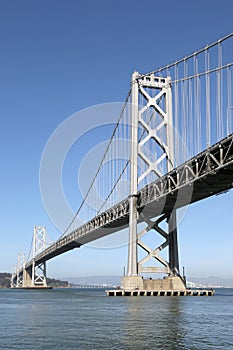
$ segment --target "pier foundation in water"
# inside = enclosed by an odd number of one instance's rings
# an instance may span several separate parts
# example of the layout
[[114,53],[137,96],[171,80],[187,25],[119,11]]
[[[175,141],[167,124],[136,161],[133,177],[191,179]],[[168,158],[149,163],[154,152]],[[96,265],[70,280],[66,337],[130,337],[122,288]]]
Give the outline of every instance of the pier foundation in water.
[[141,276],[128,276],[122,278],[122,287],[118,289],[110,290],[106,290],[107,296],[214,296],[214,289],[187,289],[184,280],[179,276],[169,276],[162,279],[145,279]]

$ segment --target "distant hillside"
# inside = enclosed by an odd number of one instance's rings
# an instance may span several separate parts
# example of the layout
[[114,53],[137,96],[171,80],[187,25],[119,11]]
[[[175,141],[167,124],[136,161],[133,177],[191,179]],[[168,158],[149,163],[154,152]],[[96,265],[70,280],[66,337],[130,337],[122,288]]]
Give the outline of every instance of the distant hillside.
[[[47,285],[54,288],[69,287],[70,287],[70,283],[67,281],[62,281],[58,279],[48,278],[47,279]],[[0,288],[10,288],[11,274],[9,273],[0,273]]]
[[47,285],[54,288],[69,287],[71,286],[69,282],[68,281],[58,280],[60,279],[47,278]]
[[[71,277],[65,277],[65,279],[69,281],[71,284],[78,285],[89,286],[100,285],[117,286],[121,285],[121,276],[117,276],[101,275],[100,276],[96,276],[76,277],[77,278]],[[210,276],[210,277],[203,278],[193,277],[188,277],[188,281],[195,283],[198,285],[203,285],[209,287],[217,286],[222,287],[232,287],[233,289],[233,278],[223,278],[214,276]]]
[[225,278],[214,276],[210,276],[205,278],[195,277],[191,277],[187,279],[199,285],[204,285],[208,287],[218,286],[225,287],[233,287],[233,278]]
[[100,276],[96,276],[78,277],[77,278],[71,277],[65,277],[66,281],[67,279],[71,284],[78,285],[84,285],[82,286],[89,285],[104,285],[119,286],[121,283],[121,276],[101,275]]
[[9,288],[10,286],[11,274],[9,273],[0,273],[0,288]]

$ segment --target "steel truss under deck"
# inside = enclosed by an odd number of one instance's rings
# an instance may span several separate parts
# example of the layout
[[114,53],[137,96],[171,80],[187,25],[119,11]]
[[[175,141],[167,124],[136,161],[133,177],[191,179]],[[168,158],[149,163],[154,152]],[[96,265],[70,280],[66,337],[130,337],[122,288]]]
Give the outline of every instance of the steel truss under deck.
[[[187,205],[214,195],[220,194],[233,188],[233,134],[232,134],[207,149],[149,185],[146,186],[137,193],[137,203],[139,216],[137,222],[142,222],[146,219],[151,219],[160,215],[167,215],[174,207],[177,209]],[[34,260],[37,265],[65,252],[79,247],[84,244],[92,241],[120,230],[128,226],[129,218],[129,200],[128,198],[114,206],[73,231],[66,236],[58,240],[36,256]],[[31,259],[25,266],[27,270],[33,263]],[[17,274],[15,274],[13,278],[17,278]]]

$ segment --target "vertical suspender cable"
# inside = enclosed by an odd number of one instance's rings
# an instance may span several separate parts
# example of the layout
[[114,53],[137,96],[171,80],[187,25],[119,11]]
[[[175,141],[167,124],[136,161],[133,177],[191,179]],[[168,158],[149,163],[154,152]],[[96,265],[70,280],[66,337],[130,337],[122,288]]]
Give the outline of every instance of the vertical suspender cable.
[[[179,145],[179,132],[178,113],[178,81],[177,83],[178,77],[178,66],[176,62],[175,67],[175,75],[174,94],[174,118],[175,142],[175,148],[174,146],[175,159],[179,159],[178,158],[180,155],[181,151],[180,146],[182,146],[183,145]],[[181,162],[180,158],[177,162]]]
[[198,96],[197,79],[196,77],[197,73],[197,58],[195,53],[194,55],[194,131],[194,153],[197,154],[198,152],[198,120],[197,122],[198,118]]
[[[186,122],[185,117],[186,119],[185,112],[185,81],[184,78],[181,82],[181,99],[182,107],[181,111],[182,119],[181,117],[182,125],[182,139],[184,143],[184,147],[182,147],[182,159],[185,159],[185,148],[187,145],[187,139],[186,132],[187,134],[186,126]],[[184,58],[183,65],[183,77],[185,77],[185,60]]]
[[110,156],[111,164],[111,170],[109,178],[110,180],[110,182],[109,191],[112,187],[113,189],[114,179],[114,155],[113,142],[112,140],[111,147],[111,158]]
[[208,46],[205,51],[205,74],[206,92],[206,146],[209,147],[211,143],[210,121],[210,76],[209,72],[210,68],[210,60]]
[[227,68],[227,96],[228,94],[227,101],[227,135],[228,135],[233,132],[232,127],[232,122],[231,118],[232,112],[231,98],[232,94],[231,87],[231,68],[230,64]]
[[[122,129],[121,131],[122,125],[122,119],[121,121],[118,130],[117,147],[116,166],[117,164],[117,176],[115,180],[116,182],[118,178],[119,177],[121,165],[120,156],[120,151],[119,146],[122,139],[121,137]],[[115,197],[117,201],[118,200],[120,201],[124,198],[119,197],[120,194],[121,196],[121,192],[119,188],[119,195],[118,192],[118,188],[116,185],[116,193]]]
[[[123,163],[123,167],[125,167],[125,163],[126,163],[128,158],[127,145],[127,121],[128,105],[127,105],[124,116],[124,127],[123,138],[124,136],[123,150],[122,155],[124,160]],[[126,186],[127,182],[127,175],[126,177],[127,171],[125,171],[122,177],[124,185],[124,192],[127,197],[128,193]]]
[[[184,80],[184,123],[183,127],[185,132],[185,140],[184,151],[183,160],[186,161],[187,159],[187,149],[189,149],[190,135],[190,130],[189,125],[190,117],[188,114],[187,107],[188,109],[188,104],[189,94],[188,87],[189,81],[185,79]],[[186,74],[186,69],[185,71],[185,76]]]
[[[188,146],[188,132],[189,134],[188,125],[188,116],[187,109],[188,95],[188,91],[187,86],[188,80],[186,79],[184,81],[184,119],[185,137],[185,144],[184,155],[184,159],[187,160],[186,157],[186,150]],[[187,77],[188,75],[188,63],[187,59],[185,59],[184,64],[184,78],[188,78]]]
[[196,56],[197,60],[197,105],[198,109],[197,118],[197,136],[198,134],[197,143],[198,145],[197,150],[199,153],[202,149],[201,148],[201,121],[202,117],[201,108],[201,82],[199,74],[198,56]]
[[116,198],[116,192],[117,188],[115,187],[116,181],[116,180],[118,177],[118,143],[119,135],[119,131],[120,123],[119,125],[116,133],[115,140],[115,157],[114,161],[115,167],[114,182],[114,186],[115,188],[113,192],[112,201],[113,201],[112,204],[115,204]]
[[192,94],[193,94],[192,83],[192,81],[194,80],[190,79],[188,81],[189,86],[188,90],[189,100],[188,115],[189,113],[189,149],[188,147],[189,156],[193,156],[194,154],[193,145],[194,141],[193,134],[193,111]]
[[218,69],[216,75],[217,73],[217,94],[216,98],[217,104],[217,140],[220,140],[222,137],[222,132],[221,113],[221,99],[222,101],[221,94],[221,75],[222,57],[222,48],[221,41],[219,41],[218,44]]

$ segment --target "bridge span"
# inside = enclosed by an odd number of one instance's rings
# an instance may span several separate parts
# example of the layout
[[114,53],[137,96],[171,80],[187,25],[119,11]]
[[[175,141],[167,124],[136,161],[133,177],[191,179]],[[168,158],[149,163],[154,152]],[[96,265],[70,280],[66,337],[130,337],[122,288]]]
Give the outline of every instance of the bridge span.
[[[36,227],[34,232],[33,255],[29,261],[19,261],[18,266],[12,273],[12,287],[39,286],[46,286],[46,261],[87,243],[129,227],[128,262],[127,275],[123,281],[123,287],[128,290],[149,288],[143,281],[142,277],[144,273],[164,274],[170,278],[165,288],[185,291],[185,280],[181,277],[179,265],[176,210],[185,206],[217,194],[230,190],[233,186],[233,116],[232,59],[233,33],[214,43],[165,67],[146,74],[133,73],[130,90],[105,152],[91,184],[75,217],[87,206],[91,198],[96,196],[96,187],[100,192],[95,199],[99,206],[88,213],[83,224],[74,229],[66,230],[58,240],[49,246],[45,246],[45,227]],[[163,237],[163,242],[155,248],[148,246],[143,238],[152,231]],[[116,194],[121,184],[127,183],[127,193],[119,200]],[[146,223],[145,227],[138,233],[138,223]],[[167,248],[168,260],[160,253]],[[138,247],[145,255],[139,260]],[[152,261],[160,265],[147,266]],[[156,285],[156,279],[150,285]],[[98,198],[105,198],[101,202]]]
[[[144,221],[144,217],[153,218],[162,215],[168,216],[171,211],[223,192],[230,190],[233,186],[233,133],[231,135],[204,151],[162,177],[162,178],[148,185],[138,192],[138,202],[139,222]],[[56,256],[90,242],[123,229],[127,227],[129,223],[129,199],[127,198],[106,211],[100,214],[80,227],[74,230],[63,238],[59,239],[35,258],[35,262],[39,264],[48,260]],[[28,269],[32,264],[32,260],[25,265]]]
[[[138,222],[143,222],[145,217],[152,218],[164,215],[168,217],[171,211],[223,192],[230,190],[233,186],[233,133],[231,135],[194,157],[149,185],[138,191],[138,207],[139,217]],[[128,227],[129,221],[129,199],[128,198],[115,205],[65,236],[59,239],[35,257],[26,263],[25,269],[31,269],[34,263],[38,265],[66,252],[90,242]],[[23,273],[23,267],[18,273]]]

